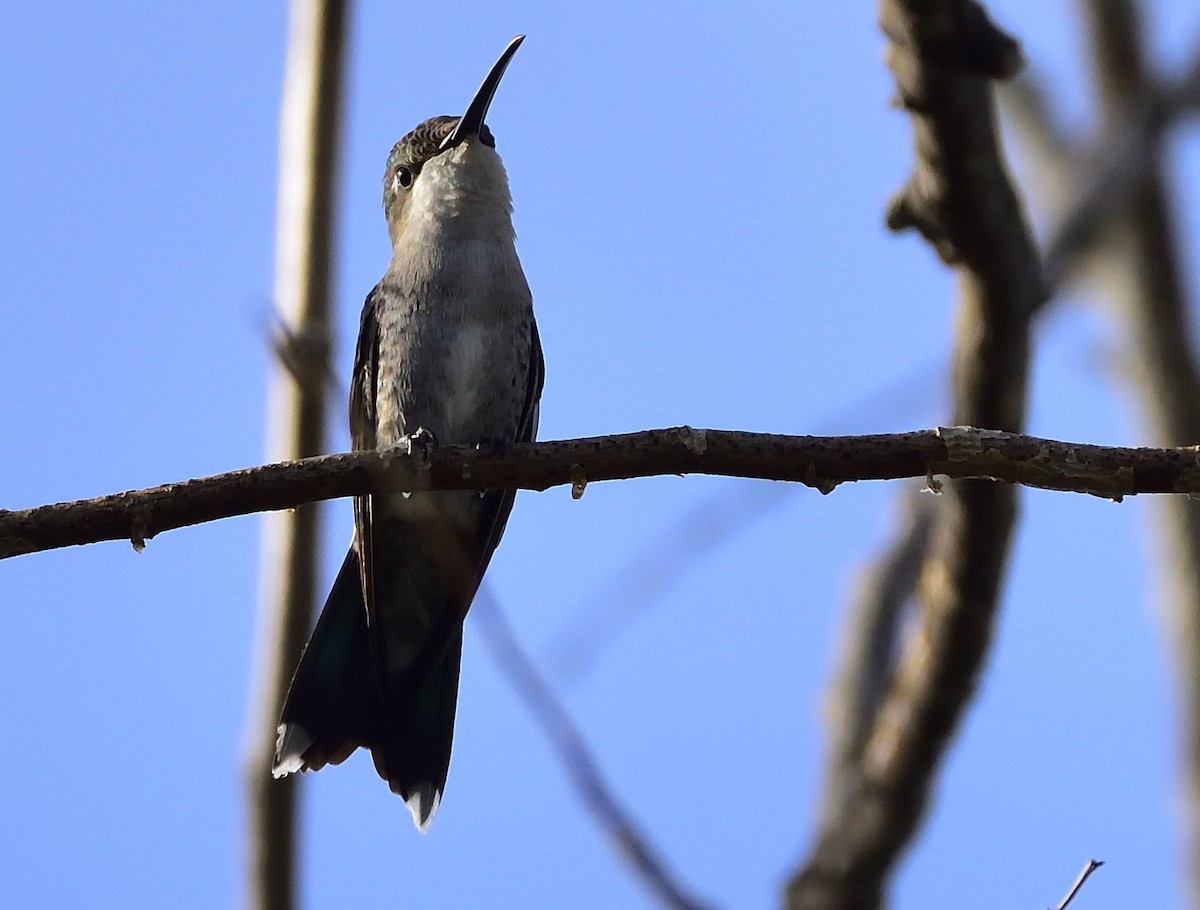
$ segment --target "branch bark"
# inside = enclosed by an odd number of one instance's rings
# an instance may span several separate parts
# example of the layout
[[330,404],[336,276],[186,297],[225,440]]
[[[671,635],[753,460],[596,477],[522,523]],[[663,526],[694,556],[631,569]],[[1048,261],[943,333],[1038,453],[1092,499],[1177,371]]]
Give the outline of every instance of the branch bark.
[[[992,480],[1114,499],[1144,493],[1182,493],[1200,497],[1200,449],[1194,447],[1152,449],[1098,446],[967,427],[948,427],[904,433],[845,437],[789,436],[679,427],[612,436],[513,445],[483,450],[462,446],[437,447],[428,452],[366,451],[321,456],[267,465],[145,489],[15,511],[0,510],[0,558],[108,540],[129,540],[138,548],[163,531],[255,512],[292,509],[311,502],[370,493],[456,489],[542,489],[569,484],[579,495],[588,482],[691,473],[798,482],[827,494],[844,482],[926,477],[937,490],[937,477]],[[1006,486],[985,483],[981,489],[1005,492]]]

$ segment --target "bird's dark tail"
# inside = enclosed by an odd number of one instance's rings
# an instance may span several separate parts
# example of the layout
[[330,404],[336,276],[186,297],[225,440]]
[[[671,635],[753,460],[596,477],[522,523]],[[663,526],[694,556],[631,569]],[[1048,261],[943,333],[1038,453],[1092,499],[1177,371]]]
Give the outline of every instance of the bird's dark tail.
[[357,553],[351,548],[338,574],[291,683],[280,720],[273,773],[277,778],[300,770],[317,770],[328,764],[338,764],[360,746],[378,742],[383,725],[380,698],[373,667],[369,636],[362,596]]
[[357,552],[351,548],[336,578],[293,679],[280,719],[273,773],[277,778],[297,771],[314,770],[343,761],[360,745],[372,751],[377,771],[405,801],[419,830],[427,831],[445,789],[452,744],[462,647],[462,631],[459,627],[430,671],[418,679],[407,673],[396,680],[396,689],[382,698],[362,596]]
[[452,745],[463,639],[460,627],[438,664],[414,691],[395,693],[394,703],[381,744],[372,748],[376,769],[394,792],[401,796],[412,813],[414,822],[421,831],[427,830],[440,802],[447,778]]

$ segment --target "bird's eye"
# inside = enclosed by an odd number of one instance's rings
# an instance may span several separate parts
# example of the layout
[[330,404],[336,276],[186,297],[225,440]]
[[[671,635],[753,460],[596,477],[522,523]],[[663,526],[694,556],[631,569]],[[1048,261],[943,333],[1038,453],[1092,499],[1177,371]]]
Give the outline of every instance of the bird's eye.
[[407,166],[399,166],[396,171],[393,180],[394,188],[397,192],[401,189],[407,189],[411,187],[413,182],[413,173]]

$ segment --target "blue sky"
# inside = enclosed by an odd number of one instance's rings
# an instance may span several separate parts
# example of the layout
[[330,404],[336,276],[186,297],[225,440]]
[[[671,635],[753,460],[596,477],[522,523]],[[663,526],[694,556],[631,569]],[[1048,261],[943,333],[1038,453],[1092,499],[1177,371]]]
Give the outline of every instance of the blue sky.
[[[557,11],[541,4],[415,5],[362,3],[355,13],[339,209],[337,370],[346,375],[361,301],[387,264],[379,182],[390,145],[423,117],[459,111],[509,37],[528,33],[488,116],[512,180],[520,252],[532,287],[548,365],[540,436],[558,438],[681,424],[780,432],[879,432],[935,426],[948,413],[943,374],[952,326],[953,281],[918,237],[889,235],[881,212],[911,164],[909,124],[892,108],[873,4],[616,4]],[[287,9],[226,1],[200,5],[14,4],[0,16],[0,272],[12,285],[0,313],[0,507],[15,509],[254,465],[263,457],[279,103]],[[890,538],[900,484],[844,485],[827,497],[805,490],[690,476],[591,485],[578,503],[563,489],[520,496],[488,582],[541,666],[558,668],[554,646],[602,592],[615,609],[642,604],[580,678],[551,676],[613,785],[686,884],[724,907],[769,907],[811,836],[822,758],[821,700],[857,571]],[[249,517],[161,535],[140,555],[120,542],[21,557],[0,565],[0,891],[11,906],[221,906],[239,901],[243,873],[240,768],[257,588],[259,519]],[[1050,906],[1089,856],[1107,860],[1080,907],[1166,906],[1180,900],[1180,817],[1172,681],[1155,601],[1149,505],[1027,490],[992,665],[945,768],[927,828],[895,879],[895,905]],[[553,755],[469,623],[451,779],[433,830],[423,838],[363,755],[306,780],[303,851],[306,906],[340,906],[349,899],[430,906],[653,906],[586,815]],[[1099,443],[1138,443],[1133,404],[1108,367],[1122,340],[1092,301],[1071,297],[1039,324],[1030,431]],[[609,583],[633,559],[657,556],[674,516],[715,495],[735,513],[761,503],[767,489],[776,508],[695,563],[657,598]],[[1054,87],[1065,120],[1086,128],[1090,105],[1072,4],[991,3]],[[1188,263],[1200,262],[1200,158],[1194,129],[1173,146]],[[1180,62],[1200,24],[1188,0],[1157,3],[1150,31],[1164,67]],[[350,531],[348,504],[330,506],[322,577],[332,579]],[[329,449],[348,445],[339,400]]]

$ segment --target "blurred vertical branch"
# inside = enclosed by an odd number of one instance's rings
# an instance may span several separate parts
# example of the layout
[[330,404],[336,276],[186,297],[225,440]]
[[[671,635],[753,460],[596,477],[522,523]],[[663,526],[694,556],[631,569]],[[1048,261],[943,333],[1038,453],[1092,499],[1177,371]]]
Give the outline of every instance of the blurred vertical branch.
[[[319,455],[325,442],[326,387],[325,371],[332,334],[331,303],[334,198],[348,3],[337,0],[292,0],[281,113],[275,285],[274,295],[280,324],[275,347],[278,363],[269,382],[267,456],[269,460]],[[297,778],[271,779],[276,724],[295,660],[304,645],[314,606],[320,510],[315,504],[289,512],[264,514],[259,618],[244,767],[247,808],[247,907],[283,910],[296,905]]]
[[825,781],[822,790],[819,823],[822,830],[837,830],[861,783],[862,756],[881,705],[890,687],[902,631],[928,550],[937,502],[919,487],[911,487],[903,500],[901,525],[890,546],[860,575],[848,614],[838,664],[826,698],[826,724],[828,740]]
[[[1017,513],[1016,490],[985,482],[948,482],[928,528],[913,522],[905,533],[912,540],[893,549],[894,583],[870,585],[855,615],[865,643],[851,648],[852,666],[839,677],[888,668],[891,643],[878,641],[894,629],[904,581],[919,577],[920,619],[883,687],[843,695],[833,703],[858,716],[834,719],[852,728],[835,746],[829,793],[814,847],[788,885],[786,899],[791,909],[880,907],[888,875],[920,824],[940,760],[971,697],[986,658]],[[982,7],[969,0],[880,0],[880,17],[899,99],[911,116],[917,157],[912,176],[888,209],[888,225],[894,229],[917,228],[958,275],[958,307],[952,376],[953,422],[1016,431],[1024,425],[1028,376],[1030,319],[1046,297],[1036,250],[998,148],[990,80],[1012,77],[1022,64],[1017,44],[993,26]],[[922,555],[919,575],[911,564]]]
[[[1130,175],[1128,197],[1106,229],[1108,267],[1102,274],[1102,288],[1111,298],[1131,348],[1129,363],[1149,442],[1166,445],[1200,443],[1200,371],[1192,345],[1193,331],[1165,165],[1164,130],[1150,132],[1140,169]],[[1200,505],[1186,497],[1169,497],[1153,504],[1159,544],[1163,602],[1178,669],[1183,710],[1182,725],[1187,777],[1187,850],[1193,907],[1200,887],[1200,555]],[[1083,0],[1082,9],[1090,34],[1095,83],[1105,122],[1110,129],[1161,109],[1158,78],[1147,58],[1139,5],[1129,0]]]
[[[1048,269],[1089,281],[1110,301],[1130,347],[1126,355],[1148,441],[1154,444],[1193,444],[1200,441],[1200,372],[1192,342],[1190,308],[1166,173],[1165,138],[1182,116],[1200,110],[1200,47],[1177,79],[1165,80],[1150,67],[1139,6],[1127,0],[1084,0],[1079,7],[1089,31],[1092,69],[1103,116],[1097,140],[1082,149],[1073,147],[1062,128],[1052,118],[1041,87],[1029,79],[1006,97],[1008,112],[1033,163],[1031,178],[1041,187],[1059,191],[1037,193],[1047,208],[1073,206],[1076,215],[1060,219],[1064,227],[1050,235],[1045,254]],[[1192,895],[1200,888],[1200,506],[1184,497],[1152,502],[1164,608],[1180,678],[1187,786],[1187,845]],[[1077,269],[1059,268],[1055,254],[1069,246],[1074,239]],[[1073,187],[1073,197],[1061,198],[1066,187]]]

